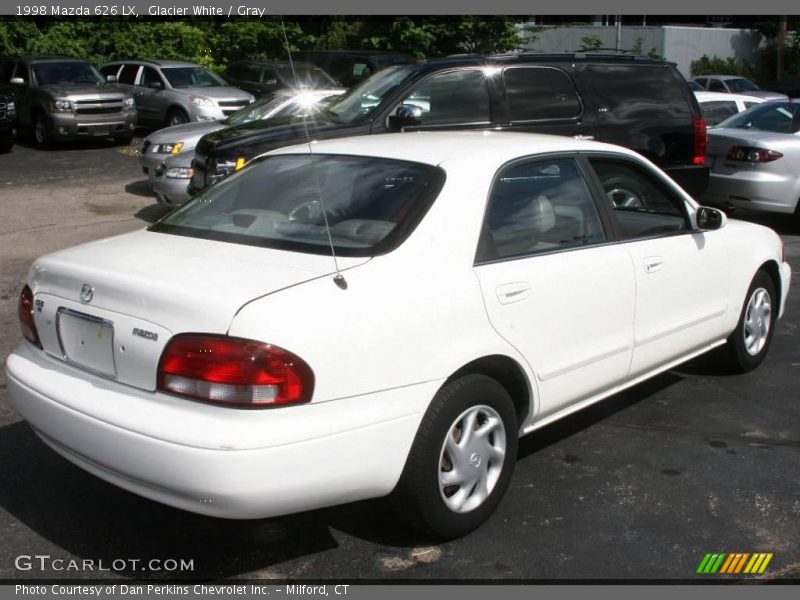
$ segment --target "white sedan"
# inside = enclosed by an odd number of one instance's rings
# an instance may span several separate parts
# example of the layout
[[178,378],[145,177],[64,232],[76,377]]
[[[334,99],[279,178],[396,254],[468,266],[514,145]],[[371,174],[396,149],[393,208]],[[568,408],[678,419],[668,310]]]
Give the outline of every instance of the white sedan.
[[701,198],[705,201],[718,205],[794,215],[796,222],[800,222],[800,100],[772,101],[751,108],[726,120],[709,130],[706,163],[710,167],[708,187]]
[[701,207],[650,162],[627,149],[564,137],[498,132],[448,132],[358,137],[287,148],[265,155],[147,229],[56,252],[34,262],[18,305],[24,340],[7,361],[8,390],[17,409],[49,447],[89,472],[142,496],[191,511],[226,518],[268,517],[389,494],[411,523],[446,538],[465,534],[488,518],[506,491],[515,463],[518,437],[716,347],[734,370],[747,371],[763,361],[790,287],[790,273],[779,236],[765,227],[727,219],[720,210]]
[[694,91],[694,94],[699,104],[705,120],[708,127],[713,127],[726,119],[747,109],[757,104],[763,103],[766,99],[764,98],[742,94],[701,91]]

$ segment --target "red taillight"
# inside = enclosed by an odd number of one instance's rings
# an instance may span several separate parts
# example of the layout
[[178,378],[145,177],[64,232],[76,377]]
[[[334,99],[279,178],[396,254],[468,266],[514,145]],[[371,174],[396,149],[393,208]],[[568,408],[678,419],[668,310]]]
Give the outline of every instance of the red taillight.
[[18,315],[21,331],[24,338],[41,348],[41,344],[36,327],[33,314],[34,312],[34,303],[33,294],[29,286],[25,284],[20,296],[18,306]]
[[703,165],[707,149],[707,130],[706,123],[703,117],[695,116],[693,119],[693,137],[694,141],[693,146],[693,159],[692,161],[694,165]]
[[731,147],[727,155],[727,160],[743,162],[754,162],[758,163],[765,162],[769,162],[780,159],[783,155],[779,152],[762,148],[749,146],[740,146],[736,145]]
[[311,399],[314,385],[314,376],[312,370],[302,359],[279,347],[251,340],[220,335],[200,334],[183,334],[174,337],[167,345],[160,360],[158,376],[158,390],[194,399],[234,406],[259,408],[307,402]]

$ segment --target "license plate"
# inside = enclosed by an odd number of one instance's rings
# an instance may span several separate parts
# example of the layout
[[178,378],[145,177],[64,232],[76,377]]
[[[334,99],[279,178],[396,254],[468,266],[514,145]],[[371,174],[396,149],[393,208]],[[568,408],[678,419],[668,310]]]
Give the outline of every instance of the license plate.
[[58,333],[63,355],[67,361],[99,374],[110,377],[115,377],[116,373],[113,350],[113,338],[114,328],[112,322],[89,315],[66,309],[61,309],[58,314]]
[[108,126],[98,126],[90,128],[90,132],[95,136],[108,136],[111,132],[111,128]]

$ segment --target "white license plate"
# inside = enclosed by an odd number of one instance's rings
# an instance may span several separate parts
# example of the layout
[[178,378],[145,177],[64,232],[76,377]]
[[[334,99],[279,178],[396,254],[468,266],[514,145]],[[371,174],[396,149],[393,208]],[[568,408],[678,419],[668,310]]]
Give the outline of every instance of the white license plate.
[[115,377],[116,373],[113,350],[113,323],[109,321],[67,309],[61,309],[58,314],[58,333],[62,351],[64,356],[67,361],[102,375],[111,377]]

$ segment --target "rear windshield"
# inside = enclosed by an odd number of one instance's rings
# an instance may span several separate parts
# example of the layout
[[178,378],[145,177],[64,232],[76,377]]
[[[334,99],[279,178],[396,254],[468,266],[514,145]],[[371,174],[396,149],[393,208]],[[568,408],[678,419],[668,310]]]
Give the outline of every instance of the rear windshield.
[[222,86],[228,85],[223,80],[209,70],[202,67],[172,67],[168,68],[163,68],[162,72],[173,88],[205,87]]
[[444,183],[444,171],[434,166],[382,158],[317,154],[267,156],[254,162],[246,168],[207,190],[150,228],[154,231],[228,242],[317,254],[330,254],[330,243],[325,222],[326,214],[332,242],[338,255],[362,257],[386,253],[397,247],[413,230],[427,211]]
[[750,129],[781,133],[796,133],[800,127],[800,103],[788,102],[776,102],[772,101],[760,104],[721,122],[717,127],[721,128]]

